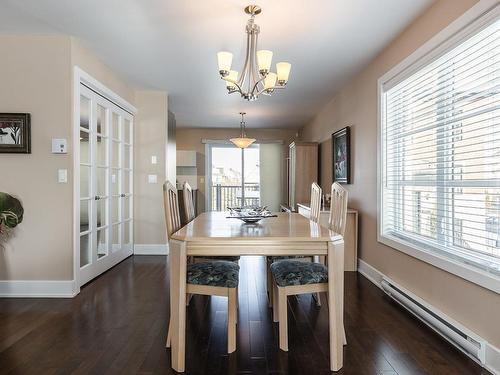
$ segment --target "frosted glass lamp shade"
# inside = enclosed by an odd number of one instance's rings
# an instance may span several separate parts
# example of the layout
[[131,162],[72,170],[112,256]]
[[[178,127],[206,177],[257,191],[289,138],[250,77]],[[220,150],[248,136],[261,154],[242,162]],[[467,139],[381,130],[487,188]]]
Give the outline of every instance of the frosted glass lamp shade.
[[256,141],[256,139],[250,138],[244,138],[241,137],[237,138],[233,138],[229,140],[237,147],[243,149],[248,147]]
[[278,84],[282,86],[285,85],[288,81],[291,68],[291,64],[286,62],[280,62],[276,64],[277,74],[277,78]]
[[260,50],[258,51],[257,52],[257,59],[259,71],[262,75],[266,75],[269,71],[271,66],[273,54],[273,52],[268,50]]
[[231,68],[232,61],[233,55],[229,52],[222,51],[217,53],[218,64],[219,72],[222,76],[227,76]]
[[277,75],[276,73],[270,72],[266,77],[264,81],[264,87],[266,91],[272,91],[276,85]]
[[228,72],[230,73],[225,77],[226,84],[226,88],[229,90],[235,90],[236,88],[235,82],[237,81],[238,73],[237,71],[232,70]]

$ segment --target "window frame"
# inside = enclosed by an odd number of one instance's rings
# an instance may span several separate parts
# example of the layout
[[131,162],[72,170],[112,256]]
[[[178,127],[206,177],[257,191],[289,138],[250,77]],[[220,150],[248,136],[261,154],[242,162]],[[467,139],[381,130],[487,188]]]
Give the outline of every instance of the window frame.
[[500,6],[495,1],[481,0],[461,16],[424,44],[414,52],[378,79],[377,86],[378,113],[377,118],[378,122],[377,127],[377,241],[427,263],[495,292],[500,294],[500,277],[480,268],[443,254],[426,248],[392,235],[382,233],[383,213],[383,169],[385,165],[382,145],[384,112],[385,103],[384,98],[384,93],[400,82],[409,77],[439,57],[453,48],[462,41],[491,23],[495,19],[500,16]]

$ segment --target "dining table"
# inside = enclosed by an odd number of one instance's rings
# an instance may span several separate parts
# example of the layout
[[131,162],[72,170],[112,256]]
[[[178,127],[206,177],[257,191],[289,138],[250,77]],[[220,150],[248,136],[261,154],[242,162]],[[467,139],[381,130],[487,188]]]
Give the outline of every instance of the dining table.
[[229,218],[229,212],[207,212],[201,214],[172,235],[169,241],[170,291],[171,343],[171,367],[178,372],[185,372],[186,333],[186,274],[188,257],[242,256],[325,256],[328,269],[328,299],[330,369],[335,372],[343,367],[343,340],[344,256],[344,241],[342,236],[312,221],[297,213],[279,213],[274,217],[263,218],[257,223],[246,223],[234,218]]

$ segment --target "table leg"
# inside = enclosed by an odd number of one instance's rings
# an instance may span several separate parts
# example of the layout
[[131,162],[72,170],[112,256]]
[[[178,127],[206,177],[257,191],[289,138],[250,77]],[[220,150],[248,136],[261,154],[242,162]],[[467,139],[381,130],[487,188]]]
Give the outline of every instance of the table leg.
[[343,240],[336,241],[328,243],[328,268],[329,286],[328,291],[329,313],[329,329],[330,351],[330,367],[331,371],[339,371],[343,366],[343,302],[344,254],[344,244]]
[[170,241],[169,251],[171,276],[170,274],[171,318],[171,358],[172,368],[178,372],[185,372],[185,336],[186,314],[186,270],[187,266],[186,249],[186,243],[181,241]]

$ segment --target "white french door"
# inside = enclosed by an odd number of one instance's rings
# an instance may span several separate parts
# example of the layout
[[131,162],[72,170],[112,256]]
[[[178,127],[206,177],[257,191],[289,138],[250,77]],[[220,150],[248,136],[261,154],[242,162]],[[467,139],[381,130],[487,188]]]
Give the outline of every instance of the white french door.
[[84,85],[80,83],[76,118],[79,119],[76,130],[79,134],[79,151],[75,153],[78,160],[75,176],[78,180],[76,187],[78,200],[76,218],[78,222],[78,238],[75,242],[79,263],[77,269],[79,286],[86,283],[133,253],[133,118],[131,114]]

